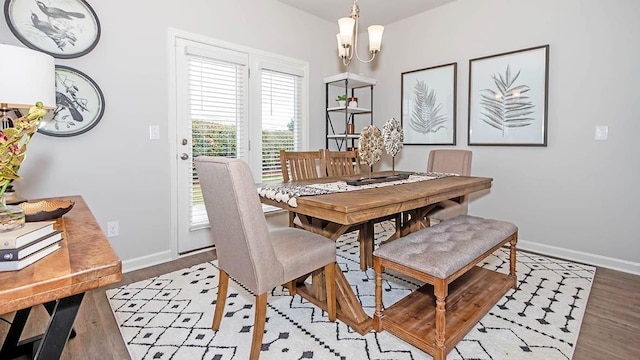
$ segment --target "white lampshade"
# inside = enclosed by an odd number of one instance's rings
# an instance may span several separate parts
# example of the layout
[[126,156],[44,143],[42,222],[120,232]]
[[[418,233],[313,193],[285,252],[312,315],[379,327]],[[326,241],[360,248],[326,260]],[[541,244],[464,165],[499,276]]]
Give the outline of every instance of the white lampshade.
[[44,53],[22,47],[0,44],[0,104],[7,108],[28,108],[41,101],[48,110],[56,107],[55,94],[55,65],[53,57]]
[[380,25],[373,25],[368,27],[369,41],[369,52],[376,52],[380,51],[381,47],[382,35],[383,35],[384,27]]
[[338,47],[338,54],[340,58],[342,58],[346,57],[346,50],[343,46],[341,41],[341,37],[339,33],[336,35]]
[[340,31],[341,41],[342,45],[348,44],[349,46],[353,44],[352,40],[354,29],[355,23],[355,19],[349,17],[339,18],[338,22]]

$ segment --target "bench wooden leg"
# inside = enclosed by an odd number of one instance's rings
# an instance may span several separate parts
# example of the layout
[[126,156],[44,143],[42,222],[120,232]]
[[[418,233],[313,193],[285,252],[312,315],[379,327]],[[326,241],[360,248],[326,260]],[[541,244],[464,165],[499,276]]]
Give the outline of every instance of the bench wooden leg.
[[446,359],[445,333],[446,331],[445,322],[446,306],[446,298],[448,294],[448,286],[444,279],[440,279],[436,278],[434,286],[434,291],[436,299],[436,313],[435,317],[436,329],[436,334],[434,354],[434,360],[442,360]]
[[380,258],[374,256],[373,260],[373,264],[375,273],[375,309],[373,319],[373,329],[377,332],[382,332],[382,318],[383,314],[382,309],[383,304],[382,299],[382,275],[384,268],[381,264]]
[[517,288],[516,264],[516,254],[517,234],[519,233],[515,232],[511,237],[510,242],[510,271],[509,275],[513,280],[513,289]]

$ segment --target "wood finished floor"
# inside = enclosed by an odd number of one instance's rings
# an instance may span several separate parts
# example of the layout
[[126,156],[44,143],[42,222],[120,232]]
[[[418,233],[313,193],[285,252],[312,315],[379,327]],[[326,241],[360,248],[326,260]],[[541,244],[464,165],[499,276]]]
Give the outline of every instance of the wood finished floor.
[[[633,275],[604,268],[598,268],[595,276],[573,360],[624,360],[640,358],[640,276]],[[105,294],[107,287],[86,293],[74,326],[77,336],[69,341],[61,358],[66,360],[77,359],[115,359],[120,360],[130,358],[121,337]],[[124,274],[121,282],[110,287],[116,287],[145,279],[215,259],[215,251],[209,251],[182,258],[171,262]],[[35,335],[43,330],[47,320],[46,313],[42,307],[37,307],[28,322],[23,339]],[[0,321],[0,339],[4,340],[9,324],[5,321]],[[13,314],[1,316],[10,322]]]

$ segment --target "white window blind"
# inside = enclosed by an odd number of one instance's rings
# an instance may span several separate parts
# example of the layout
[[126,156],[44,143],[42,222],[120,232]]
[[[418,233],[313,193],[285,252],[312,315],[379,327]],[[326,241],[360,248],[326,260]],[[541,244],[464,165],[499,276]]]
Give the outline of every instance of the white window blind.
[[[247,149],[245,140],[247,136],[245,127],[246,113],[246,97],[247,65],[227,56],[218,56],[205,54],[187,49],[188,63],[187,97],[192,139],[192,159],[200,155],[219,156],[234,158],[246,158]],[[200,228],[208,223],[195,167],[193,165],[191,195],[192,199],[191,216],[191,229]]]
[[299,75],[262,68],[261,73],[262,149],[262,157],[261,178],[263,182],[278,181],[283,181],[279,153],[280,149],[290,150],[300,150],[302,142],[302,79]]

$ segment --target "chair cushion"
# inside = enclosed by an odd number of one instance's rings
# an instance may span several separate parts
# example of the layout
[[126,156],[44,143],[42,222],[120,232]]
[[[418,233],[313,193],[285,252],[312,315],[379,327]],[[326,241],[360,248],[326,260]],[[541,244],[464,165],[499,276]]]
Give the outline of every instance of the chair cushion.
[[336,261],[336,246],[335,242],[322,236],[305,230],[293,228],[274,229],[270,233],[270,237],[276,256],[281,263],[284,269],[284,281],[292,280],[315,270],[323,267],[328,264]]
[[438,278],[444,279],[469,263],[516,232],[518,227],[508,222],[463,215],[415,232],[389,243],[382,245],[374,252],[375,256],[403,265]]

